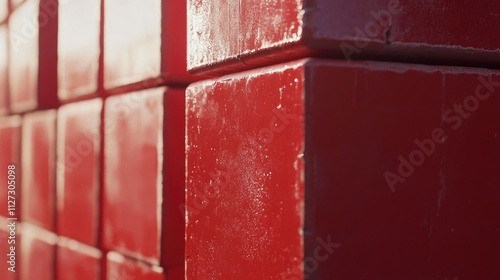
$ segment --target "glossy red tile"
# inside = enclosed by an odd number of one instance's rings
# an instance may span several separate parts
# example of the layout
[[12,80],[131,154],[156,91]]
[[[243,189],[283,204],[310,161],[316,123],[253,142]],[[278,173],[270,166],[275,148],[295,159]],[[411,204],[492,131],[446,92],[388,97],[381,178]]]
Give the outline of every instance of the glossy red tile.
[[186,207],[186,279],[285,279],[281,274],[291,267],[300,267],[303,254],[303,205],[304,199],[303,166],[304,140],[304,78],[302,61],[274,67],[194,84],[188,87],[186,95],[187,129],[186,151],[187,155],[186,186],[187,190]]
[[185,202],[185,100],[185,90],[170,89],[165,96],[164,101],[165,120],[164,125],[164,152],[163,183],[163,204],[162,249],[162,265],[166,268],[184,266],[184,260],[185,218],[179,209]]
[[99,175],[100,131],[102,100],[96,99],[62,106],[58,111],[57,168],[57,233],[92,246],[97,246],[99,206]]
[[105,87],[110,88],[140,82],[149,78],[156,78],[160,76],[161,58],[161,37],[162,33],[161,26],[161,0],[148,0],[144,1],[132,0],[104,0],[105,7],[104,52],[105,53],[104,72]]
[[[15,186],[15,193],[8,193],[7,191],[0,193],[0,216],[6,217],[10,217],[8,209],[8,196],[13,194],[15,195],[16,211],[14,217],[20,217],[21,193],[21,176],[20,153],[21,131],[21,117],[17,116],[12,116],[8,117],[4,117],[0,118],[0,166],[5,167],[5,171],[0,173],[0,178],[1,182],[16,181],[9,185]],[[10,165],[15,165],[15,172],[13,180],[9,180],[8,167]]]
[[143,263],[127,259],[123,256],[114,252],[112,252],[107,254],[107,270],[106,274],[108,279],[139,280],[165,280],[165,277],[163,273],[163,269],[159,267],[151,266],[147,265]]
[[195,77],[187,73],[186,60],[186,3],[182,1],[171,1],[149,0],[145,1],[129,0],[125,1],[111,0],[105,0],[104,63],[104,81],[106,89],[129,85],[146,87],[152,84],[170,83],[177,84],[185,84],[204,77]]
[[57,242],[57,236],[51,233],[25,223],[22,225],[21,244],[19,255],[19,273],[18,271],[19,280],[30,280],[34,279],[45,280],[53,280],[55,275],[54,269],[55,267],[55,245]]
[[[431,249],[429,239],[435,213],[440,180],[439,168],[443,152],[440,143],[432,142],[434,130],[440,128],[442,108],[443,81],[442,68],[386,63],[340,63],[325,61],[311,61],[306,65],[307,85],[305,90],[307,106],[306,129],[309,133],[306,139],[306,165],[305,220],[304,231],[309,233],[304,240],[305,257],[303,274],[319,279],[338,278],[364,279],[368,278],[409,279],[427,278],[427,252]],[[286,275],[297,275],[296,271],[291,270]]]
[[100,49],[99,45],[100,15],[100,0],[90,0],[88,1],[65,1],[59,5],[58,65],[59,91],[59,98],[65,100],[95,93],[98,87],[98,77],[99,57]]
[[236,71],[314,55],[342,58],[350,60],[370,58],[453,64],[464,63],[479,65],[497,65],[500,61],[499,40],[497,36],[492,36],[494,27],[500,25],[500,4],[494,0],[484,1],[480,3],[458,2],[450,4],[441,0],[424,5],[408,0],[391,0],[361,1],[341,0],[337,1],[323,0],[269,1],[252,0],[241,3],[237,1],[230,2],[225,0],[213,1],[188,0],[188,68],[194,72],[204,72],[212,74],[228,73]]
[[500,72],[492,70],[367,62],[345,62],[321,60],[303,60],[195,84],[187,90],[187,200],[186,257],[188,278],[247,279],[246,275],[269,279],[333,279],[453,279],[498,278],[500,272],[495,264],[497,258],[498,190],[498,171],[497,124],[499,100],[494,92],[500,90]]
[[103,212],[102,216],[104,229],[103,237],[105,249],[113,250],[158,265],[160,254],[161,211],[162,198],[163,134],[163,102],[164,88],[149,90],[110,97],[105,102],[104,135],[104,185]]
[[[309,100],[315,104],[305,126],[310,130],[306,169],[306,201],[306,229],[314,237],[305,243],[311,257],[316,244],[316,237],[330,237],[342,245],[313,272],[314,262],[307,263],[312,276],[345,278],[438,279],[494,279],[500,276],[500,271],[495,264],[499,248],[494,228],[499,222],[498,192],[496,187],[498,179],[498,152],[495,135],[499,128],[497,123],[489,121],[498,117],[499,98],[493,97],[483,101],[475,114],[460,120],[461,110],[475,107],[477,88],[481,99],[490,89],[500,88],[500,71],[451,67],[433,67],[377,63],[362,63],[357,71],[348,67],[328,66],[328,62],[316,62],[310,66],[312,79],[305,91],[311,93]],[[331,91],[326,85],[332,85]]]
[[32,223],[47,230],[54,231],[55,198],[56,148],[55,144],[56,136],[56,110],[49,110],[32,113],[25,115],[23,119],[22,130],[22,179],[23,183],[22,192],[22,211],[23,221]]
[[4,26],[0,26],[0,115],[5,115],[8,111],[8,98],[7,100],[8,94],[8,57],[9,59],[8,50],[8,39],[7,28],[5,24]]
[[459,75],[451,73],[445,76],[443,114],[446,139],[443,156],[441,160],[441,183],[436,201],[437,207],[433,227],[431,243],[434,249],[429,255],[429,262],[435,278],[449,278],[452,274],[459,279],[494,279],[500,277],[500,270],[498,266],[500,247],[499,237],[500,211],[500,191],[498,187],[500,183],[500,149],[499,140],[500,124],[496,121],[500,116],[500,99],[498,95],[500,91],[500,71],[482,71],[478,73],[465,71]]
[[9,22],[9,32],[10,42],[9,51],[10,55],[9,66],[9,81],[10,109],[15,112],[22,112],[31,110],[36,108],[38,104],[37,97],[38,67],[38,39],[39,41],[38,8],[37,1],[33,0],[29,0],[18,8],[11,14]]
[[96,248],[90,247],[72,240],[67,239],[63,239],[59,241],[57,248],[56,279],[61,280],[71,279],[74,280],[96,280],[100,279],[100,261],[102,257],[102,253]]

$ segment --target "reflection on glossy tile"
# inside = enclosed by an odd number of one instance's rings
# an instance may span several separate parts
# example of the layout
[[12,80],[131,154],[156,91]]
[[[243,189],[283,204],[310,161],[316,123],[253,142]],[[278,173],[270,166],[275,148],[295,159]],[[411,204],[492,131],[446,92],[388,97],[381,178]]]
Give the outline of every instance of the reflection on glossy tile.
[[57,241],[57,237],[52,233],[45,231],[25,223],[22,226],[22,231],[20,235],[18,233],[21,242],[18,248],[18,259],[19,265],[18,270],[19,280],[31,280],[35,279],[40,280],[53,280],[55,272],[54,270],[55,264],[55,245]]
[[23,220],[34,224],[45,229],[52,231],[54,230],[55,192],[55,167],[56,113],[54,110],[31,113],[24,116],[22,131],[22,178],[23,182],[22,195],[22,210]]
[[158,77],[160,74],[161,53],[160,55],[161,39],[161,0],[105,0],[105,60],[104,64],[105,84],[106,88],[109,88],[141,81],[148,78]]
[[7,99],[8,89],[8,80],[7,76],[8,68],[8,39],[7,30],[6,26],[0,26],[0,115],[6,114],[8,109]]
[[66,99],[78,97],[87,94],[94,93],[97,89],[99,49],[100,4],[100,0],[88,0],[86,1],[67,1],[59,6],[59,25],[58,52],[59,56],[58,65],[59,89],[59,98]]
[[1,22],[7,17],[8,11],[8,4],[9,0],[0,0],[0,22]]
[[303,180],[304,119],[303,69],[299,61],[262,70],[262,69],[198,83],[189,86],[186,93],[187,130],[186,151],[186,191],[186,253],[187,279],[248,279],[248,274],[254,279],[289,279],[280,274],[291,268],[300,268],[303,251],[302,215],[304,199]]
[[[319,53],[343,59],[354,60],[383,57],[401,60],[430,61],[441,64],[442,60],[455,64],[465,62],[476,65],[480,62],[494,66],[500,64],[499,38],[490,34],[497,34],[496,27],[500,25],[500,6],[497,0],[483,0],[472,4],[468,2],[456,2],[449,4],[443,1],[431,1],[424,5],[414,1],[384,0],[360,0],[270,1],[254,0],[238,1],[216,0],[208,1],[188,0],[188,68],[193,71],[215,74],[228,73],[315,55]],[[484,23],[480,28],[479,22]]]
[[10,102],[11,110],[17,112],[22,112],[36,108],[37,104],[38,48],[38,8],[37,1],[33,0],[29,0],[13,12],[10,18],[9,24],[10,42],[9,82],[10,94]]
[[103,209],[104,237],[104,243],[107,249],[118,251],[157,264],[160,256],[160,232],[162,187],[163,129],[163,100],[164,88],[150,90],[111,97],[105,101],[105,126],[104,169],[105,173]]
[[[107,273],[106,275],[107,279],[122,279],[145,280],[166,280],[162,268],[154,266],[150,266],[139,262],[128,259],[119,254],[114,252],[110,252],[107,256]],[[176,278],[171,280],[177,280]]]
[[57,168],[57,214],[57,233],[96,247],[97,238],[99,206],[98,201],[99,179],[100,126],[102,101],[98,99],[66,105],[60,108],[58,118],[58,128],[57,155],[58,159]]

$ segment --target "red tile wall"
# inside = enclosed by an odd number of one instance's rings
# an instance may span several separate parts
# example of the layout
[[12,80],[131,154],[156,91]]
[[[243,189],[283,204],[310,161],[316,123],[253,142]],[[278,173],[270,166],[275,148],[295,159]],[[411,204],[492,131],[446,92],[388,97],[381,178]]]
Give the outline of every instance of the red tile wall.
[[500,208],[499,99],[497,93],[500,89],[500,38],[491,35],[500,23],[498,1],[467,2],[394,0],[212,1],[188,0],[188,70],[216,77],[191,84],[186,91],[186,279],[415,279],[496,279],[500,277],[500,234]]
[[500,41],[497,30],[500,23],[499,1],[325,0],[232,1],[226,0],[0,0],[0,279],[17,280],[119,280],[390,279],[449,279],[453,280],[500,279],[500,153],[499,139]]
[[93,279],[99,279],[100,271],[100,261],[102,258],[102,252],[97,249],[84,245],[75,241],[62,238],[61,237],[56,249],[57,260],[56,267],[56,279],[74,279],[78,280]]
[[[198,79],[187,72],[185,43],[186,7],[185,1],[42,0],[0,1],[0,157],[2,185],[0,195],[0,223],[1,279],[75,279],[90,280],[145,279],[184,280],[184,216],[178,207],[185,202],[184,173],[184,103],[185,89],[189,82]],[[15,253],[12,265],[7,262],[11,248]]]

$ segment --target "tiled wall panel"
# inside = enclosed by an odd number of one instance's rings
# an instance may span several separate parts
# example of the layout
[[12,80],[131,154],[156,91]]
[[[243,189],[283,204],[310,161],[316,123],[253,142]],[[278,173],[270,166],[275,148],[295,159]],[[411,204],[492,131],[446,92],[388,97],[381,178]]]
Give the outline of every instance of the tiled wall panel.
[[170,280],[279,279],[313,280],[348,279],[443,279],[454,280],[499,279],[499,147],[499,45],[500,6],[498,1],[326,0],[231,1],[227,0],[0,0],[0,265],[0,279]]

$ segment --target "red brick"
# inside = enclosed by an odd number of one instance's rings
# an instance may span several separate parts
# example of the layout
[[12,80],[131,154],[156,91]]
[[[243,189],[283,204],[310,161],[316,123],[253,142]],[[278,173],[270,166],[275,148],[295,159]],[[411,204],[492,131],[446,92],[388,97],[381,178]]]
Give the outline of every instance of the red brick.
[[31,113],[24,116],[22,127],[22,179],[23,183],[22,192],[22,211],[23,221],[29,222],[48,230],[53,231],[54,227],[55,201],[55,163],[56,149],[55,145],[56,135],[56,111],[53,110]]
[[113,250],[155,264],[159,264],[160,250],[161,216],[163,137],[163,101],[164,87],[151,90],[110,97],[105,102],[104,135],[104,198],[103,205],[104,245],[106,249]]
[[[21,118],[18,116],[12,116],[8,117],[4,117],[0,118],[0,148],[1,146],[0,155],[0,167],[5,168],[3,172],[0,172],[0,180],[7,183],[8,179],[7,167],[12,164],[16,166],[16,176],[15,180],[16,190],[16,213],[15,217],[20,217],[21,187],[21,176],[20,153],[21,131]],[[9,217],[8,208],[8,194],[7,191],[0,193],[0,216]]]
[[[287,268],[300,266],[303,252],[302,235],[303,171],[304,127],[303,62],[294,62],[284,66],[226,77],[220,80],[203,82],[191,85],[186,92],[187,132],[187,147],[186,251],[187,279],[284,279],[281,275]],[[279,119],[280,115],[292,115],[292,118]]]
[[38,104],[37,92],[38,72],[38,42],[39,38],[38,13],[38,6],[36,1],[30,0],[21,6],[12,13],[9,21],[10,47],[9,75],[10,109],[15,112],[22,112],[31,110],[36,108]]
[[21,245],[18,249],[19,259],[18,257],[19,280],[30,280],[34,279],[43,280],[53,280],[55,275],[54,269],[55,267],[55,245],[58,237],[51,233],[27,224],[22,224]]
[[98,87],[99,47],[100,13],[100,0],[89,0],[87,1],[65,1],[59,4],[59,48],[58,53],[59,57],[58,61],[59,75],[59,98],[65,100],[95,93]]
[[[498,252],[497,231],[499,206],[497,133],[500,128],[492,119],[498,119],[500,100],[493,92],[456,130],[446,111],[456,103],[470,102],[482,79],[493,78],[489,86],[483,85],[479,92],[500,90],[500,72],[492,70],[366,62],[351,63],[321,60],[303,60],[195,84],[187,90],[187,210],[186,249],[187,277],[199,279],[233,279],[255,274],[257,278],[376,279],[476,279],[496,279],[500,274],[496,263]],[[413,163],[406,174],[399,172],[400,158]],[[426,141],[426,151],[418,145],[418,141]],[[429,147],[428,140],[434,137],[439,140]],[[393,174],[393,182],[387,180],[388,171]],[[434,133],[441,128],[446,133]]]
[[121,255],[112,252],[107,254],[107,279],[140,280],[165,280],[165,277],[163,273],[163,269],[127,259]]
[[93,246],[97,245],[99,205],[99,165],[100,143],[100,128],[102,103],[100,99],[87,101],[66,105],[60,108],[58,118],[58,158],[57,169],[58,173],[57,194],[57,233],[62,235]]
[[[349,0],[306,0],[265,2],[258,0],[241,2],[224,0],[212,1],[188,0],[188,68],[194,72],[204,72],[216,74],[257,67],[291,59],[316,55],[354,59],[370,58],[440,63],[496,64],[500,63],[499,36],[491,36],[494,31],[494,27],[500,25],[500,3],[494,0],[482,1],[473,5],[463,2],[448,3],[443,1],[438,1],[421,5],[420,3],[404,0],[353,1]],[[381,12],[390,15],[391,20],[378,19]]]
[[59,241],[57,248],[57,260],[56,279],[61,280],[71,279],[76,280],[96,280],[100,279],[100,261],[102,257],[102,253],[96,248],[90,247],[72,240],[67,239],[63,239]]

